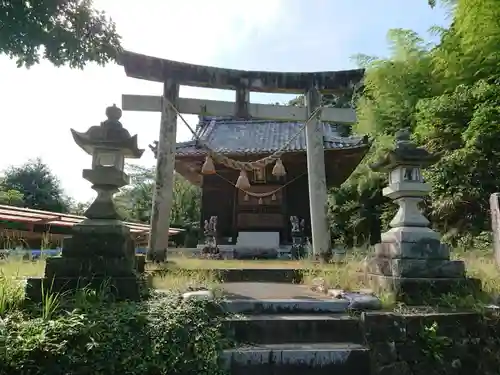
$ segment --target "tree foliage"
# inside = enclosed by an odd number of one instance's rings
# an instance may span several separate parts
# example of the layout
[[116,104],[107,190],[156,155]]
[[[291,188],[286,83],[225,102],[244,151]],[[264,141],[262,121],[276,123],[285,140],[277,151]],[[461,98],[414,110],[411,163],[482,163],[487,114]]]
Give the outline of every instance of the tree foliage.
[[41,56],[57,66],[68,64],[71,68],[82,68],[89,62],[94,62],[102,65],[117,58],[120,47],[120,38],[116,31],[115,24],[101,12],[94,9],[92,0],[66,0],[62,1],[48,0],[37,1],[17,0],[2,0],[0,4],[0,52],[16,60],[18,66],[24,66],[29,67],[40,62]]
[[[148,223],[150,222],[151,211],[153,198],[155,171],[155,167],[147,168],[128,165],[128,172],[131,178],[131,182],[129,186],[125,187],[116,197],[116,203],[123,217],[127,220]],[[170,219],[173,226],[189,226],[194,223],[198,224],[200,219],[201,199],[201,193],[199,188],[191,184],[180,175],[175,173],[174,177],[173,202]]]
[[0,184],[0,204],[16,206],[18,206],[22,205],[23,201],[23,194],[16,190],[11,189],[7,189],[3,188]]
[[84,214],[91,204],[93,200],[92,200],[85,202],[80,202],[70,198],[69,203],[69,213],[75,215],[84,216]]
[[[386,183],[385,176],[373,173],[366,166],[379,156],[392,143],[393,135],[399,129],[408,127],[413,131],[415,142],[432,152],[444,151],[443,159],[425,172],[425,178],[432,186],[431,196],[424,206],[435,227],[444,233],[452,243],[457,237],[474,236],[489,229],[489,195],[500,190],[500,153],[495,146],[500,138],[500,51],[500,8],[498,0],[460,0],[448,1],[452,21],[449,29],[437,29],[441,40],[435,45],[431,45],[411,30],[391,30],[388,34],[391,55],[387,58],[357,56],[358,60],[366,69],[363,92],[356,105],[358,120],[354,131],[371,134],[376,139],[369,155],[344,185],[331,192],[330,214],[333,237],[347,244],[359,245],[373,241],[373,236],[386,226],[396,206],[381,197],[380,190]],[[382,220],[375,220],[378,214]]]
[[16,196],[15,203],[19,204],[22,196],[22,202],[24,207],[63,213],[68,212],[69,206],[68,200],[63,193],[60,182],[47,165],[43,163],[39,158],[35,160],[31,160],[19,167],[11,167],[5,171],[2,183],[2,187],[3,191],[9,193],[11,199]]
[[[323,95],[321,101],[322,106],[328,107],[341,108],[351,108],[355,106],[355,100],[358,94],[357,90],[354,88],[352,88],[341,94],[331,94]],[[293,106],[305,106],[305,99],[304,95],[300,95],[295,98],[289,101],[286,105]]]

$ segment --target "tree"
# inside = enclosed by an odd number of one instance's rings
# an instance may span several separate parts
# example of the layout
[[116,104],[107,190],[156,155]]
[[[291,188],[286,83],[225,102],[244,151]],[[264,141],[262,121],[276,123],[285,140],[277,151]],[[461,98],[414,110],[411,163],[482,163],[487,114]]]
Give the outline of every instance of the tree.
[[[125,219],[138,222],[146,223],[150,222],[152,204],[154,187],[155,167],[150,168],[128,165],[127,170],[132,182],[118,194],[115,199],[118,210]],[[173,201],[170,220],[172,226],[190,226],[199,222],[200,218],[201,196],[199,188],[191,184],[176,172],[174,176]]]
[[[322,96],[321,101],[321,105],[326,107],[343,108],[355,108],[356,100],[359,95],[359,88],[355,88],[353,87],[340,94],[327,94]],[[305,106],[305,99],[304,95],[300,95],[295,98],[289,101],[286,105],[293,106]]]
[[[458,2],[455,0],[441,0],[441,3],[446,6],[451,6],[456,4]],[[428,3],[431,8],[433,8],[437,5],[437,1],[435,0],[428,0]]]
[[[115,201],[118,211],[123,219],[134,222],[150,223],[153,200],[153,194],[155,186],[155,167],[147,168],[137,166],[127,165],[127,171],[131,178],[131,183],[115,196]],[[171,227],[180,227],[186,229],[182,236],[177,235],[175,239],[177,243],[181,243],[189,247],[195,246],[198,240],[201,209],[201,191],[198,187],[193,185],[174,171],[173,199],[170,220]],[[148,253],[148,259],[160,259],[158,254]]]
[[386,229],[395,212],[396,206],[382,196],[381,190],[387,183],[387,176],[372,172],[368,166],[372,162],[377,159],[392,145],[393,135],[400,128],[414,125],[413,112],[419,98],[427,96],[428,88],[424,83],[428,82],[429,69],[428,46],[413,31],[397,29],[389,31],[388,40],[392,54],[388,60],[362,55],[354,56],[360,66],[366,69],[364,80],[363,94],[357,99],[356,108],[358,123],[353,127],[355,132],[372,135],[374,143],[368,155],[343,185],[330,191],[329,204],[329,215],[332,240],[349,247],[377,243],[380,239],[380,231]]
[[73,199],[69,199],[68,203],[69,209],[69,213],[75,215],[83,216],[85,212],[88,208],[92,202],[93,201],[83,202],[78,202]]
[[60,182],[47,165],[39,159],[29,161],[20,167],[12,167],[5,171],[2,184],[5,191],[13,190],[19,192],[23,197],[24,206],[30,208],[63,213],[67,213],[69,208],[68,200],[63,194]]
[[23,203],[23,194],[16,190],[12,190],[11,188],[10,190],[4,189],[0,184],[0,204],[15,206],[21,206]]
[[500,155],[496,145],[500,136],[500,54],[497,47],[500,43],[500,8],[497,0],[460,0],[446,2],[450,6],[451,26],[447,29],[437,29],[441,40],[435,45],[430,45],[410,30],[390,30],[389,35],[391,55],[386,59],[361,57],[366,69],[363,95],[357,102],[358,122],[354,128],[358,132],[371,134],[375,139],[374,146],[365,160],[342,186],[332,192],[330,213],[333,221],[332,229],[334,236],[347,243],[358,244],[370,238],[370,222],[374,224],[367,207],[381,214],[383,227],[395,205],[380,200],[379,192],[384,183],[378,184],[377,179],[386,177],[371,173],[366,166],[381,154],[393,141],[394,132],[408,126],[413,132],[415,142],[432,152],[443,151],[444,155],[438,163],[424,172],[424,177],[432,186],[431,199],[425,202],[424,209],[434,225],[451,244],[471,240],[490,229],[488,199],[491,193],[500,191]]
[[0,6],[0,52],[16,60],[18,67],[24,66],[29,67],[40,62],[41,56],[57,66],[68,64],[71,68],[82,68],[89,62],[94,62],[102,65],[117,58],[120,48],[120,37],[117,33],[115,25],[105,14],[94,9],[92,0],[65,0],[61,1],[49,0],[32,1],[24,0],[2,0]]
[[154,167],[150,168],[138,167],[140,166],[127,165],[127,172],[130,177],[130,184],[122,189],[115,197],[115,202],[118,212],[124,219],[136,222],[149,223],[151,214],[154,186],[154,175],[155,177]]

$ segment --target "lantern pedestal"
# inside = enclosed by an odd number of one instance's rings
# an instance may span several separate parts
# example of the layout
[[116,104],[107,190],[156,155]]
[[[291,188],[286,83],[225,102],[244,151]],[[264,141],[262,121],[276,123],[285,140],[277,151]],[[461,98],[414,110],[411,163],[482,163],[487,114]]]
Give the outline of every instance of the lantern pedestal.
[[440,235],[429,227],[430,221],[420,212],[419,205],[432,188],[423,180],[421,169],[436,162],[439,157],[429,153],[425,150],[417,147],[411,142],[409,132],[402,130],[396,137],[396,146],[382,161],[370,167],[375,171],[383,171],[389,173],[389,185],[383,189],[383,195],[391,199],[400,207],[390,224],[391,229],[381,235],[381,243],[376,245],[374,257],[366,264],[365,274],[372,288],[378,291],[389,291],[394,293],[397,301],[413,305],[439,302],[440,297],[449,293],[468,296],[481,290],[480,280],[466,278],[466,268],[463,261],[450,260],[450,252],[448,246],[442,243]]
[[466,269],[463,261],[451,260],[448,246],[440,242],[440,235],[429,228],[421,227],[401,227],[393,228],[382,235],[382,242],[376,245],[374,257],[367,264],[367,274],[371,287],[378,291],[389,291],[394,293],[397,301],[412,305],[429,303],[443,295],[451,293],[455,295],[460,294],[469,295],[480,290],[480,284],[478,280],[466,278]]
[[122,187],[129,183],[129,178],[123,171],[125,157],[139,158],[144,151],[137,148],[137,136],[132,137],[120,122],[121,110],[115,106],[106,108],[107,120],[83,133],[72,130],[74,140],[82,149],[93,156],[92,169],[83,169],[83,177],[92,183],[92,187],[97,193],[97,197],[84,214],[86,219],[72,227],[72,237],[65,240],[61,256],[47,259],[44,278],[28,279],[26,294],[29,300],[40,301],[44,293],[61,293],[70,294],[87,287],[94,290],[104,292],[118,300],[137,300],[141,298],[142,280],[138,274],[143,271],[144,264],[136,261],[134,245],[129,228],[121,221],[113,202],[113,195]]
[[113,167],[101,167],[103,166],[92,169],[87,169],[83,170],[83,177],[88,181],[92,183],[92,189],[97,192],[97,197],[85,212],[85,217],[96,219],[101,219],[118,220],[120,217],[116,210],[113,200],[113,196],[121,187],[126,186],[129,182],[129,177],[123,172]]
[[32,300],[40,300],[42,288],[46,291],[57,292],[72,292],[85,287],[100,290],[107,288],[109,293],[119,300],[124,299],[139,300],[143,281],[138,277],[139,271],[136,264],[135,249],[130,233],[129,228],[117,220],[88,219],[72,227],[72,238],[66,239],[61,257],[47,258],[44,279],[28,279],[27,297]]
[[401,302],[407,305],[415,305],[439,304],[440,298],[446,295],[461,296],[466,297],[472,295],[476,295],[481,292],[481,280],[474,278],[409,278],[394,276],[386,276],[378,274],[368,274],[368,283],[374,292],[378,293],[386,291],[394,293],[396,302]]

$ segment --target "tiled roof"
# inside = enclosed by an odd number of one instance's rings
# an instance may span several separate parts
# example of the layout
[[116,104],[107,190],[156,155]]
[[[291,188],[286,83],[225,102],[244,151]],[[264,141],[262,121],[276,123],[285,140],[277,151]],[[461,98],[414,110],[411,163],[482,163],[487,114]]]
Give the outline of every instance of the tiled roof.
[[[304,123],[292,122],[271,122],[267,120],[244,120],[205,118],[199,138],[208,145],[214,152],[229,154],[246,154],[269,153],[277,151],[284,145],[298,132]],[[366,137],[341,137],[338,132],[338,128],[336,124],[323,123],[325,149],[358,148],[368,144]],[[177,143],[176,154],[185,156],[205,153],[204,149],[194,141]],[[289,152],[306,151],[306,142],[305,129],[283,150]]]

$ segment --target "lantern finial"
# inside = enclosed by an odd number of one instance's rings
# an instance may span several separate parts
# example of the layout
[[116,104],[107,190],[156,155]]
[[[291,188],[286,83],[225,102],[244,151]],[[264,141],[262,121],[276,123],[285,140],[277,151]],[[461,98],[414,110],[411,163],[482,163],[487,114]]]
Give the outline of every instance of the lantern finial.
[[106,110],[106,116],[108,119],[109,120],[114,121],[119,121],[122,115],[122,110],[115,105],[117,104],[113,104],[113,106],[107,107]]

